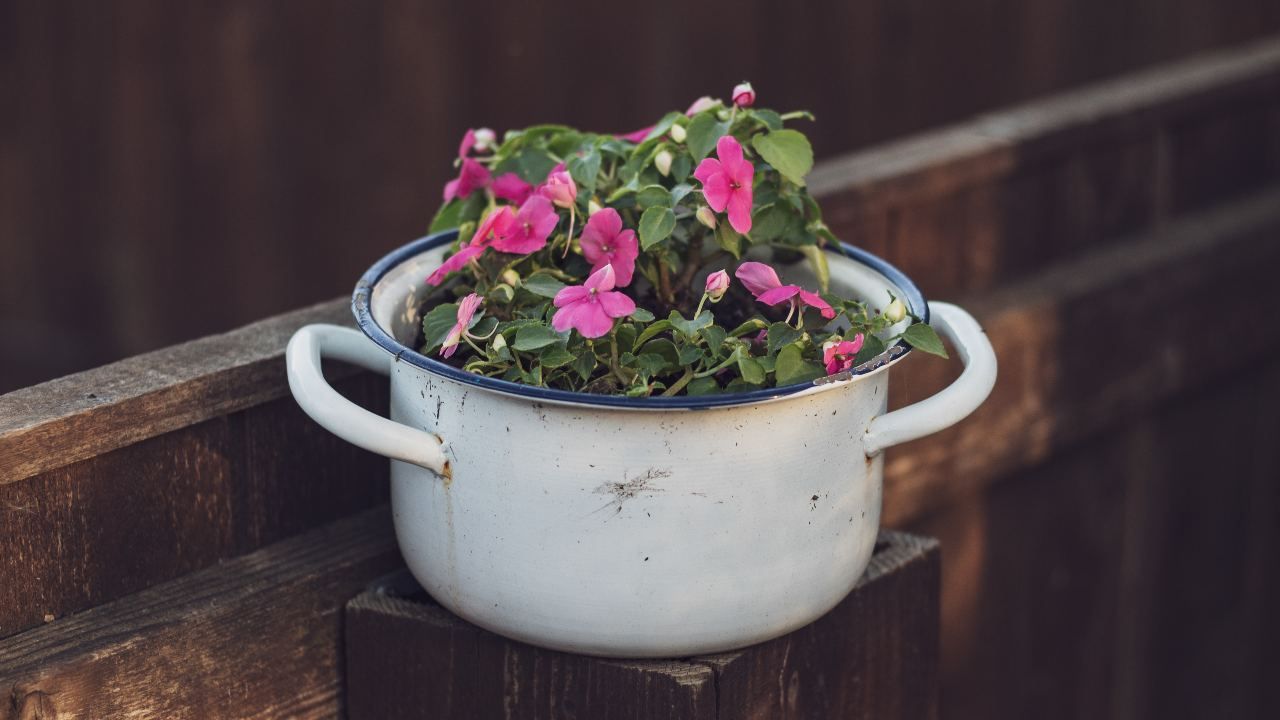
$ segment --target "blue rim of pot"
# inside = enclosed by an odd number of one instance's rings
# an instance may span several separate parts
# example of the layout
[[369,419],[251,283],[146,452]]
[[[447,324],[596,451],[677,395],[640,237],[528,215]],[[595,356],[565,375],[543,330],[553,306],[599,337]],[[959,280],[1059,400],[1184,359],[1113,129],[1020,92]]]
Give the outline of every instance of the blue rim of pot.
[[[470,373],[426,356],[394,339],[374,320],[371,310],[371,291],[388,272],[402,263],[422,253],[453,241],[457,233],[456,228],[426,236],[398,248],[372,265],[356,285],[352,299],[352,307],[358,326],[368,338],[401,361],[438,375],[478,387],[537,400],[620,408],[675,409],[703,409],[748,404],[778,398],[812,388],[814,381],[742,392],[698,396],[646,397],[635,398],[616,395],[603,395],[537,387]],[[924,297],[914,283],[897,268],[875,255],[844,243],[839,243],[838,247],[827,246],[827,252],[836,252],[881,274],[902,292],[902,298],[912,313],[925,322],[929,321],[929,309]],[[912,349],[900,339],[886,354],[893,351],[895,361]],[[878,370],[881,365],[865,362],[861,369],[853,372],[854,377]]]

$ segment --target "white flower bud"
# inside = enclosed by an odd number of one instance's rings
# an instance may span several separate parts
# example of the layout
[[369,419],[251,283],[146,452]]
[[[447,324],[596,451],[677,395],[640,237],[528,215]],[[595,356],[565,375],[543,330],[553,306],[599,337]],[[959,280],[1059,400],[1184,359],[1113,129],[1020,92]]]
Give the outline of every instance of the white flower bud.
[[479,128],[475,130],[475,141],[473,147],[477,152],[484,152],[496,148],[496,134],[491,128]]
[[507,346],[507,343],[504,337],[501,333],[495,333],[491,343],[491,345],[494,351],[499,351]]
[[673,159],[673,155],[665,149],[658,152],[654,158],[654,164],[661,175],[665,177],[670,174]]
[[671,126],[669,133],[671,138],[678,143],[684,143],[686,139],[687,135],[685,128],[679,124],[675,124]]
[[885,317],[892,322],[896,323],[902,320],[906,317],[906,308],[903,302],[899,299],[895,298],[886,308],[884,312]]
[[506,284],[513,288],[520,287],[520,277],[518,273],[512,269],[506,269],[501,275],[501,280]]
[[601,204],[594,198],[589,200],[588,207],[588,212],[589,216],[594,215],[598,212],[603,209]]
[[717,226],[717,219],[715,214],[709,207],[704,205],[699,207],[695,214],[698,221],[710,229],[714,230]]

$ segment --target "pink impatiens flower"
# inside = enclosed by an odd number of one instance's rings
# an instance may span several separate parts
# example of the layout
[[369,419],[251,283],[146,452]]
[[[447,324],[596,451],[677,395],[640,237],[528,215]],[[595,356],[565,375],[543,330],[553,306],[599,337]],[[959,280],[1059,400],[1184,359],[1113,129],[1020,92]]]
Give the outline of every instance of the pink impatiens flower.
[[705,283],[704,292],[713,303],[719,302],[727,291],[730,284],[730,280],[727,272],[723,270],[719,270],[709,275]]
[[462,248],[429,275],[425,282],[433,286],[438,286],[446,279],[448,275],[459,270],[473,259],[481,255],[484,251],[484,247],[473,244]]
[[593,273],[608,265],[612,266],[616,275],[616,286],[625,287],[631,283],[633,277],[635,262],[639,251],[636,231],[622,228],[622,220],[618,212],[612,208],[603,208],[590,217],[582,232],[580,242],[584,257],[591,263]]
[[495,198],[512,202],[518,205],[523,204],[534,191],[533,186],[522,179],[515,173],[509,172],[495,178],[492,182],[490,188]]
[[730,225],[739,233],[748,233],[752,226],[751,211],[753,199],[752,185],[754,177],[754,165],[744,158],[742,147],[734,137],[727,135],[720,138],[717,143],[717,155],[719,159],[707,158],[703,160],[693,174],[703,185],[703,194],[709,206],[718,213],[727,209]]
[[456,322],[447,335],[439,351],[442,357],[449,358],[455,351],[470,327],[476,311],[482,303],[482,297],[475,293],[471,293],[462,299],[459,304],[456,316]]
[[565,168],[564,163],[560,163],[551,171],[543,185],[539,187],[539,193],[549,199],[557,206],[563,208],[570,208],[576,200],[577,194],[577,187],[571,175]]
[[559,220],[550,200],[540,195],[533,195],[527,199],[504,232],[489,243],[495,250],[515,254],[529,254],[545,247],[547,239]]
[[488,169],[474,159],[464,158],[458,178],[446,183],[443,194],[445,203],[457,198],[464,199],[476,190],[481,189],[488,185],[490,181],[490,173]]
[[516,217],[512,209],[507,205],[488,213],[477,228],[469,243],[472,246],[489,246],[505,237],[510,233]]
[[629,133],[616,135],[615,137],[636,144],[641,143],[647,136],[654,126],[651,125]]
[[794,285],[783,285],[773,267],[757,262],[743,262],[734,274],[759,302],[772,306],[790,300],[794,303],[799,302],[818,309],[824,318],[833,319],[836,314],[833,308],[817,294]]
[[855,357],[864,344],[864,336],[859,333],[851,340],[826,342],[823,346],[823,359],[828,375],[832,375],[850,369],[853,365]]
[[611,265],[607,265],[592,273],[583,285],[565,287],[556,294],[553,303],[558,309],[552,319],[552,327],[560,333],[572,328],[576,330],[585,338],[596,338],[606,335],[613,328],[613,319],[630,315],[636,308],[634,301],[623,293],[612,291],[615,285],[615,271]]

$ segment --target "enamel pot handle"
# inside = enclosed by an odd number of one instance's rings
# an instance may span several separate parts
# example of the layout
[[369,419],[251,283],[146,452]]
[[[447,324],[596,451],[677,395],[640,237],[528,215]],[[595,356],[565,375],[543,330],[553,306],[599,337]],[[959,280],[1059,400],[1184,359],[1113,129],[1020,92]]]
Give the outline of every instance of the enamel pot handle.
[[997,359],[986,334],[971,315],[959,307],[948,303],[929,302],[930,323],[939,334],[950,340],[965,367],[960,377],[942,391],[924,400],[877,417],[872,420],[864,439],[864,449],[868,457],[876,455],[889,447],[934,433],[953,425],[971,414],[989,395],[994,385],[997,372]]
[[356,446],[387,457],[423,467],[443,477],[448,477],[449,469],[441,438],[428,432],[404,425],[370,412],[347,400],[329,385],[322,374],[321,359],[328,358],[347,362],[384,375],[389,374],[392,357],[357,331],[336,325],[315,324],[301,327],[289,341],[286,352],[287,374],[291,392],[305,413],[327,430]]

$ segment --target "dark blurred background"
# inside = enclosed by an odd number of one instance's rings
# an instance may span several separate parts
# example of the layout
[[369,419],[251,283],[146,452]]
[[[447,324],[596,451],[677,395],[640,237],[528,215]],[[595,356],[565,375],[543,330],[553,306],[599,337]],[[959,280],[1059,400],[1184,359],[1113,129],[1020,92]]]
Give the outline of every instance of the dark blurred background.
[[73,2],[5,0],[0,8],[0,393],[348,292],[361,270],[389,249],[422,234],[439,198],[460,133],[470,126],[512,127],[559,120],[601,130],[631,130],[704,94],[725,95],[739,79],[752,79],[766,107],[811,109],[820,121],[810,130],[819,159],[1131,69],[1280,31],[1280,4],[1274,0],[848,0],[844,2],[549,3],[359,2]]

